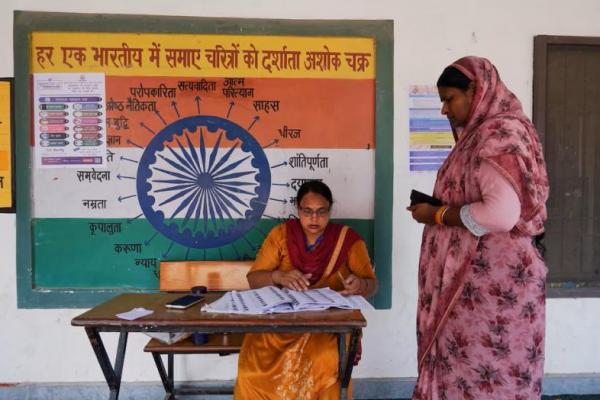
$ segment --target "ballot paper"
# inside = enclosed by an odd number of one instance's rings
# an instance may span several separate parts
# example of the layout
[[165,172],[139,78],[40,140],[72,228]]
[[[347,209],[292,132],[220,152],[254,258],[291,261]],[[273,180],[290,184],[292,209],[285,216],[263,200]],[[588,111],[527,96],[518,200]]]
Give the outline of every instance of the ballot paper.
[[221,298],[212,303],[204,305],[202,309],[206,312],[217,313],[250,314],[261,314],[324,310],[329,308],[373,310],[373,306],[360,295],[344,296],[329,288],[312,289],[304,291],[298,291],[272,286],[267,286],[263,288],[243,291],[233,291],[225,293]]

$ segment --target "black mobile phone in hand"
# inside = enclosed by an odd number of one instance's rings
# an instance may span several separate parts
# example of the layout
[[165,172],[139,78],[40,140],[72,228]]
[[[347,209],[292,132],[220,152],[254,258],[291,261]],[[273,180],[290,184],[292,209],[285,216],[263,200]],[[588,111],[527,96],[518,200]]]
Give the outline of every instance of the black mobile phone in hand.
[[410,196],[410,204],[411,206],[419,203],[427,203],[433,206],[442,206],[442,202],[438,199],[416,190],[412,190]]
[[178,298],[166,304],[166,308],[179,309],[185,309],[190,307],[200,302],[204,297],[202,296],[194,295],[186,295]]

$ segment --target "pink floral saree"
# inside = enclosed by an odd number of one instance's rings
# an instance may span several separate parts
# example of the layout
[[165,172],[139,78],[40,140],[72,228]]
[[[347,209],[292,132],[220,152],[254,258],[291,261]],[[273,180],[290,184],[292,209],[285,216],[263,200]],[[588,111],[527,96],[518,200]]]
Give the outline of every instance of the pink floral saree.
[[534,399],[540,397],[543,373],[545,321],[545,286],[546,266],[532,242],[532,237],[542,232],[546,216],[545,202],[548,196],[548,181],[541,146],[535,129],[523,112],[520,102],[502,83],[494,66],[486,59],[466,56],[453,64],[475,83],[474,97],[467,124],[455,146],[438,173],[433,195],[455,208],[482,200],[476,173],[483,160],[488,161],[515,189],[521,204],[520,220],[510,232],[490,233],[478,238],[464,228],[435,225],[426,225],[423,235],[418,279],[419,293],[417,316],[418,380],[412,399]]

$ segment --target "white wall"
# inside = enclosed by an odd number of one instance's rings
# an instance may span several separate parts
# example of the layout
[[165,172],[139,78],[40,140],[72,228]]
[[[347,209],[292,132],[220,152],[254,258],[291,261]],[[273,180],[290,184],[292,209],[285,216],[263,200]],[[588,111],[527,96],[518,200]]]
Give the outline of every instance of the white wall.
[[[488,57],[495,63],[508,86],[517,94],[529,115],[532,105],[532,76],[533,36],[538,34],[600,36],[600,2],[595,0],[547,1],[506,0],[502,1],[458,0],[451,1],[297,0],[212,1],[106,0],[101,2],[21,0],[3,0],[0,4],[0,61],[0,76],[13,76],[12,10],[115,13],[225,17],[310,19],[395,19],[394,97],[395,113],[394,177],[393,288],[393,306],[391,310],[374,312],[367,315],[369,325],[365,332],[363,361],[355,371],[355,377],[407,377],[416,375],[415,309],[416,305],[416,273],[421,228],[412,221],[404,208],[411,188],[430,191],[435,177],[430,174],[407,174],[408,135],[407,89],[410,84],[433,84],[444,66],[460,56],[474,54]],[[0,383],[19,382],[102,381],[102,376],[83,329],[70,327],[70,319],[83,310],[18,310],[16,304],[15,215],[0,215]],[[546,373],[600,373],[599,309],[600,299],[549,299],[547,309]],[[124,373],[124,380],[158,380],[150,356],[141,352],[146,339],[139,335],[131,335]],[[188,375],[179,378],[231,379],[235,374],[235,357],[215,357],[208,362],[197,357],[184,360]],[[117,343],[115,337],[107,342],[111,355]],[[200,368],[211,366],[200,374]]]

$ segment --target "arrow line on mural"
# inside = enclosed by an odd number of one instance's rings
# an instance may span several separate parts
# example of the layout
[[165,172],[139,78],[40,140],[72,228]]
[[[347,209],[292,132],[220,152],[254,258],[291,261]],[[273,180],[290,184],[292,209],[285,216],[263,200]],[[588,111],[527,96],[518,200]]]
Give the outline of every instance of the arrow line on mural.
[[153,135],[156,135],[156,133],[142,122],[140,122],[140,126],[147,130],[148,131]]
[[125,157],[122,156],[121,155],[120,160],[124,160],[132,162],[137,164],[138,162],[138,161]]
[[259,116],[255,116],[253,119],[253,120],[247,129],[247,131],[251,131],[250,130],[254,125],[260,118]]
[[287,162],[285,161],[281,163],[273,166],[270,168],[272,169],[282,166],[287,165]]
[[257,250],[257,246],[256,248],[253,243],[250,242],[246,236],[243,237],[244,240],[254,252],[255,251]]
[[177,104],[176,101],[172,101],[171,104],[171,105],[174,109],[177,115],[178,120],[180,118],[180,114],[177,108]]
[[129,224],[133,221],[139,218],[144,214],[142,213],[140,213],[140,214],[136,216],[133,218],[129,218],[127,219],[127,223]]
[[233,243],[230,244],[235,253],[238,260],[242,258],[241,257],[238,251]]
[[280,202],[284,204],[287,204],[287,200],[283,199],[268,198],[271,200]]
[[150,239],[144,241],[144,245],[148,246],[152,241],[159,233],[158,231],[154,233]]
[[200,104],[201,98],[200,96],[196,96],[194,100],[195,100],[198,116],[200,113]]
[[126,140],[127,143],[132,145],[141,149],[145,148],[135,143],[129,139]]
[[154,111],[155,113],[158,117],[163,123],[165,125],[167,125],[167,123],[163,118],[158,110]]
[[275,220],[280,218],[275,217],[265,214],[263,214],[263,216],[270,219],[274,219]]
[[171,241],[171,242],[166,252],[161,255],[163,258],[167,258],[169,253],[171,250],[173,246],[174,242],[175,241]]
[[273,145],[278,143],[278,139],[274,139],[272,142],[262,148],[267,148]]
[[267,236],[267,233],[262,230],[259,226],[255,226],[255,229],[265,237]]
[[138,196],[134,194],[135,195],[123,196],[119,196],[118,199],[119,202],[123,202],[121,201],[123,200],[131,198]]

